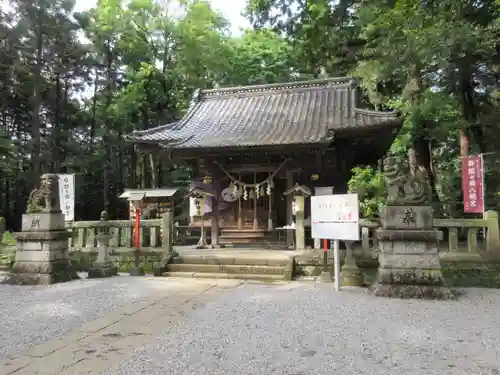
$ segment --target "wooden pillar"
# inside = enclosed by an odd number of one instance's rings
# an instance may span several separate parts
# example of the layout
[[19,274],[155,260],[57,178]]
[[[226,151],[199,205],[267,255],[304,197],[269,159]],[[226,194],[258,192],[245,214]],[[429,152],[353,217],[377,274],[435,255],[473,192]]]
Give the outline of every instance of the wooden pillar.
[[220,181],[219,176],[215,175],[215,171],[212,167],[212,186],[215,194],[212,198],[212,209],[211,232],[211,243],[212,247],[219,247],[219,199],[221,194],[220,189]]
[[[272,231],[274,229],[273,226],[273,219],[272,212],[273,214],[272,207],[272,198],[273,190],[271,190],[269,195],[268,198],[268,231]],[[270,174],[269,176],[271,176]],[[270,184],[270,181],[269,182]]]
[[[241,194],[238,199],[238,214],[237,225],[238,229],[242,229],[243,223],[243,219],[242,214],[243,216],[242,201],[242,194]],[[240,173],[238,178],[240,182],[241,180],[241,173]]]
[[[292,193],[286,197],[286,225],[291,225],[293,221],[293,211],[292,213],[293,198]],[[293,170],[286,170],[286,188],[287,190],[291,189],[294,185],[293,176]],[[286,232],[287,233],[286,238],[286,242],[288,246],[293,245],[294,241],[294,233],[288,229]]]
[[[258,229],[257,207],[257,195],[256,191],[254,191],[254,196],[253,203],[254,201],[253,210],[253,229],[256,230]],[[256,176],[256,172],[254,172],[254,185],[253,189],[255,190],[255,185],[257,183]]]

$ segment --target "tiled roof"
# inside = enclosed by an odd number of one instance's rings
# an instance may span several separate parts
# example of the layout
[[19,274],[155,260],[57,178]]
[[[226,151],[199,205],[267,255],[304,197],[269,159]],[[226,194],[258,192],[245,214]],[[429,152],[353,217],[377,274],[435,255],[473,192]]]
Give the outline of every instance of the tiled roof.
[[347,130],[374,128],[387,125],[394,127],[400,126],[401,121],[394,113],[370,111],[356,108],[357,100],[356,82],[350,78],[333,78],[310,81],[196,91],[187,114],[178,122],[142,131],[135,131],[126,138],[134,142],[160,143],[164,147],[179,149],[280,145],[289,144],[314,144],[331,142],[335,134],[340,134]]

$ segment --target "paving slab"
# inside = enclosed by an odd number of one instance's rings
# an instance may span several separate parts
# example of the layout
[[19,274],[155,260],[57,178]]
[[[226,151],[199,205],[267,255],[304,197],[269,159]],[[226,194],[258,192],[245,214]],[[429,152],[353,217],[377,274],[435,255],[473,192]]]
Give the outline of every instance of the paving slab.
[[160,334],[166,332],[179,322],[187,317],[206,302],[231,289],[240,285],[239,281],[224,280],[223,282],[190,280],[191,281],[156,279],[157,282],[172,286],[167,293],[156,293],[132,302],[104,316],[89,322],[59,338],[36,345],[0,360],[0,374],[13,375],[41,375],[98,374],[111,366],[128,358],[134,350],[152,341]]

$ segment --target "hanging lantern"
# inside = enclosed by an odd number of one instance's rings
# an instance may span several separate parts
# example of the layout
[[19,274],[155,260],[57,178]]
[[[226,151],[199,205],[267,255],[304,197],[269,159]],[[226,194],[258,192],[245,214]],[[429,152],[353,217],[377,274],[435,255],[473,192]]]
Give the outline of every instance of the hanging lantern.
[[243,190],[243,199],[246,200],[248,199],[248,195],[247,190],[245,187]]
[[256,199],[259,199],[260,197],[260,189],[258,183],[255,187],[255,195]]
[[260,193],[259,194],[261,197],[265,195],[265,192],[263,186],[261,186],[260,189]]

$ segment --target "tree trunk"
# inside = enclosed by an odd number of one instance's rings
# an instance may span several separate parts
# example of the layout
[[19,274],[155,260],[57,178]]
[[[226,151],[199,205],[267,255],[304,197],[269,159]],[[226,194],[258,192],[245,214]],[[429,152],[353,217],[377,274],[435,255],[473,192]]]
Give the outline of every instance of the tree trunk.
[[62,126],[61,119],[61,105],[60,96],[61,92],[60,81],[60,76],[58,71],[55,77],[56,91],[54,121],[52,135],[53,140],[52,145],[52,173],[60,173],[61,160],[60,159],[60,144],[61,140],[60,131],[60,127]]
[[43,11],[38,11],[38,25],[36,32],[35,55],[35,61],[32,69],[34,78],[34,87],[32,104],[31,123],[32,149],[31,156],[32,180],[34,186],[38,186],[40,180],[41,170],[41,156],[40,158],[41,147],[40,112],[42,98],[41,97],[41,72],[43,64],[43,44],[44,40],[43,35],[43,28],[44,22]]

